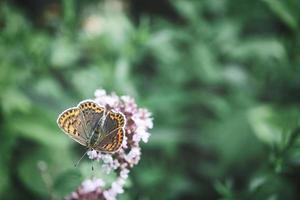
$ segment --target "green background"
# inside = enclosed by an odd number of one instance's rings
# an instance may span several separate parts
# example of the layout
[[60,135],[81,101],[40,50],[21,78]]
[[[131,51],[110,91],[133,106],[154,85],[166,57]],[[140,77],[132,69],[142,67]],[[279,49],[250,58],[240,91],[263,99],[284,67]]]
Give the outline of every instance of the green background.
[[[71,140],[58,129],[55,119],[62,110],[75,105],[83,99],[92,98],[97,88],[103,88],[110,92],[115,91],[119,95],[132,95],[140,106],[148,108],[154,115],[154,127],[148,143],[142,143],[142,160],[130,173],[124,194],[119,196],[121,200],[138,199],[144,200],[157,199],[300,199],[300,143],[299,136],[300,80],[300,0],[261,0],[257,1],[237,0],[162,1],[132,0],[81,1],[69,0],[60,1],[16,0],[0,2],[0,169],[0,199],[61,199],[75,189],[83,180],[95,175],[104,178],[99,169],[92,172],[90,162],[86,157],[77,169],[72,165],[81,156],[85,149]],[[110,175],[106,180],[114,179]]]

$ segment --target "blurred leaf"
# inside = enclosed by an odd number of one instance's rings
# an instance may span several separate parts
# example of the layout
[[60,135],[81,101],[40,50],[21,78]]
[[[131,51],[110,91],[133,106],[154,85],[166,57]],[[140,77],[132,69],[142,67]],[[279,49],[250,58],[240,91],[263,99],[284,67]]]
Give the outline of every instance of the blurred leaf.
[[[41,161],[45,162],[48,167],[51,163],[49,156],[45,151],[40,151],[32,153],[30,157],[26,157],[25,159],[21,161],[20,165],[18,167],[18,174],[20,177],[22,182],[32,191],[44,197],[44,198],[51,195],[50,192],[50,188],[47,187],[47,182],[46,184],[44,179],[43,181],[42,173],[39,168],[38,166],[38,162]],[[52,177],[51,175],[47,181],[52,182]],[[49,173],[49,171],[46,172]]]
[[[61,104],[67,99],[66,92],[67,91],[64,91],[56,80],[52,77],[45,77],[38,80],[36,80],[36,83],[32,88],[31,87],[29,92],[33,92],[40,97],[42,97],[49,102],[53,101],[58,102]],[[43,102],[46,103],[48,102]]]
[[[275,108],[269,105],[265,105],[254,108],[249,111],[249,121],[257,137],[263,142],[269,145],[275,145],[281,149],[288,144],[290,139],[292,139],[291,135],[292,131],[290,130],[297,127],[299,123],[299,115],[298,108],[293,107],[279,108],[275,109]],[[298,135],[298,132],[294,133]]]
[[259,62],[266,63],[272,61],[272,59],[274,59],[278,61],[283,61],[286,57],[286,51],[282,43],[274,38],[273,39],[267,38],[269,39],[259,38],[261,39],[255,38],[252,39],[247,41],[247,40],[242,43],[242,45],[233,47],[231,51],[232,56],[237,59],[246,60],[251,60],[255,59],[256,62],[261,61]]
[[72,30],[72,28],[75,24],[74,25],[75,21],[75,15],[76,17],[75,7],[75,1],[73,0],[63,0],[62,3],[63,3],[64,15],[64,20],[65,24],[68,28]]
[[192,51],[193,55],[192,56],[195,60],[195,68],[197,73],[201,80],[203,80],[209,83],[213,83],[219,81],[221,77],[220,70],[219,71],[218,66],[215,62],[214,54],[212,52],[208,47],[203,44],[198,44],[200,45],[195,46]]
[[264,185],[267,180],[267,178],[262,176],[259,177],[254,177],[251,181],[249,185],[249,189],[252,193],[253,192],[257,190]]
[[[44,197],[55,196],[55,191],[54,184],[60,184],[64,187],[64,184],[57,181],[57,177],[62,176],[62,173],[74,170],[78,172],[78,170],[74,169],[73,161],[71,155],[71,151],[68,151],[68,147],[63,146],[59,148],[38,147],[31,149],[27,148],[27,150],[32,152],[27,152],[30,156],[25,157],[21,160],[17,170],[21,180],[25,185],[29,189],[34,192]],[[59,188],[59,192],[63,191],[63,188]],[[68,180],[72,179],[72,175]],[[73,181],[78,180],[74,178]],[[78,175],[74,175],[75,177]]]
[[197,186],[193,185],[194,184],[190,182],[187,177],[184,176],[184,174],[179,174],[181,175],[177,175],[171,178],[170,185],[169,187],[171,192],[170,191],[169,197],[172,199],[176,199],[176,197],[180,196],[180,195],[185,193],[189,193],[193,192]]
[[11,89],[6,91],[5,90],[4,96],[3,94],[1,105],[2,103],[3,110],[6,114],[10,114],[16,111],[27,113],[31,107],[31,103],[27,97],[22,92],[18,90]]
[[129,95],[135,96],[136,94],[135,88],[130,79],[130,65],[126,59],[121,59],[117,61],[116,66],[115,72],[116,86],[126,93],[127,94],[131,94]]
[[150,187],[156,185],[162,182],[162,181],[165,177],[162,175],[164,174],[163,169],[158,166],[156,166],[152,165],[151,167],[143,169],[144,172],[139,174],[138,178],[141,185],[142,184],[143,186]]
[[[224,119],[216,124],[214,124],[205,130],[206,134],[199,137],[199,142],[204,145],[207,146],[207,145],[218,151],[218,155],[222,158],[222,162],[225,166],[229,164],[229,166],[233,164],[236,165],[245,163],[248,160],[254,157],[261,152],[261,146],[258,142],[256,138],[251,134],[251,128],[248,123],[246,113],[242,112],[230,113],[230,117]],[[237,149],[244,149],[247,145],[247,151],[237,151]],[[223,166],[215,166],[221,168]]]
[[254,130],[254,132],[258,138],[260,140],[265,143],[269,145],[278,145],[281,139],[281,131],[278,126],[277,126],[273,123],[272,122],[272,118],[274,117],[274,113],[270,107],[266,106],[262,106],[257,108],[252,109],[249,113],[249,117],[250,123]]
[[154,131],[153,130],[151,137],[151,141],[148,143],[141,146],[146,146],[159,149],[163,149],[165,151],[163,152],[169,155],[169,156],[173,155],[174,157],[176,154],[176,150],[179,144],[190,143],[192,138],[189,134],[187,137],[183,137],[181,131],[174,129],[174,130],[163,128],[161,128]]
[[12,7],[5,4],[3,5],[1,5],[1,13],[3,13],[3,16],[6,23],[6,27],[5,25],[2,33],[6,38],[10,38],[14,39],[17,38],[21,39],[23,35],[24,35],[29,32],[30,28],[29,24],[26,19],[22,16],[20,12],[18,12],[13,8]]
[[60,174],[60,175],[55,179],[53,187],[55,191],[56,192],[58,193],[61,198],[62,198],[68,195],[73,191],[80,185],[82,180],[82,176],[80,172],[76,169],[72,169],[74,170],[69,170]]
[[[63,139],[64,134],[63,136],[62,134],[58,128],[55,129],[48,124],[42,121],[36,121],[36,117],[31,118],[27,116],[27,119],[23,118],[15,119],[13,123],[10,124],[11,129],[15,132],[19,134],[20,136],[33,140],[42,144],[45,145],[53,147],[64,147],[69,145],[70,144],[68,138]],[[54,126],[55,122],[53,119],[53,124]]]
[[12,156],[14,156],[13,151],[16,144],[16,137],[15,137],[11,135],[6,132],[4,126],[2,130],[3,131],[5,131],[1,135],[0,148],[0,178],[1,176],[0,183],[0,197],[5,193],[8,191],[9,187],[11,187],[12,181],[10,178],[10,173],[15,170],[12,170],[10,167]]
[[178,0],[176,1],[172,1],[173,4],[180,14],[187,19],[192,21],[197,19],[197,13],[198,15],[197,8],[196,4],[189,1],[182,1]]
[[58,38],[53,42],[51,50],[51,63],[55,68],[59,68],[72,67],[79,58],[79,52],[77,44],[74,44],[74,42],[70,41],[66,38]]
[[179,57],[178,53],[174,47],[174,43],[173,32],[169,30],[161,30],[155,33],[152,33],[152,37],[149,40],[147,45],[155,56],[163,63],[165,64],[169,64],[173,62]]
[[289,1],[271,0],[263,0],[277,16],[291,28],[294,29],[298,28],[298,24],[297,20],[293,14],[292,10],[287,7]]
[[222,200],[230,200],[237,199],[234,196],[234,191],[232,191],[232,182],[229,180],[227,180],[223,183],[219,181],[216,182],[214,186],[215,186],[215,188],[220,195]]
[[0,183],[0,197],[7,191],[11,184],[11,179],[10,181],[9,173],[7,167],[3,166],[0,165],[1,167],[0,174],[1,178]]
[[287,180],[281,177],[272,175],[265,171],[264,175],[258,176],[252,180],[252,185],[256,191],[252,193],[252,198],[255,199],[294,199],[293,189]]
[[112,78],[111,70],[108,71],[108,73],[104,73],[106,72],[95,66],[89,66],[89,68],[87,69],[81,70],[77,70],[76,73],[71,74],[71,80],[74,86],[82,97],[87,98],[92,98],[93,95],[95,90],[102,87],[103,85],[107,84],[111,84],[111,82],[107,83],[105,82]]

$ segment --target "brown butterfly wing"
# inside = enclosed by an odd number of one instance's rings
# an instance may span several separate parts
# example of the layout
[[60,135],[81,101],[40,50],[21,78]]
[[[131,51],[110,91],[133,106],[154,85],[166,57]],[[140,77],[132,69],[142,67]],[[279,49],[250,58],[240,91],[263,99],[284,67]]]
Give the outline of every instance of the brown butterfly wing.
[[99,143],[92,148],[94,149],[103,152],[113,153],[119,150],[123,142],[125,131],[123,127],[121,127],[114,130],[108,134],[103,137]]
[[123,114],[116,112],[112,111],[109,111],[104,119],[104,122],[102,127],[101,128],[101,129],[104,134],[108,134],[112,132],[114,130],[118,128],[126,126],[125,125],[125,118]]
[[85,130],[83,124],[84,123],[82,119],[83,119],[83,115],[81,111],[77,108],[72,108],[68,109],[58,116],[57,123],[60,128],[69,136],[77,142],[85,146],[87,145],[87,138],[85,132]]
[[125,116],[121,113],[115,112],[111,110],[104,116],[103,123],[99,124],[98,128],[100,133],[101,133],[100,136],[99,140],[95,143],[93,148],[100,151],[107,152],[111,153],[116,151],[121,147],[124,137],[125,131],[124,127],[126,122],[125,121]]
[[85,129],[87,134],[87,136],[89,139],[91,135],[101,121],[105,111],[105,108],[98,105],[98,104],[91,100],[87,100],[82,102],[81,101],[78,106],[80,110],[83,114],[84,122]]

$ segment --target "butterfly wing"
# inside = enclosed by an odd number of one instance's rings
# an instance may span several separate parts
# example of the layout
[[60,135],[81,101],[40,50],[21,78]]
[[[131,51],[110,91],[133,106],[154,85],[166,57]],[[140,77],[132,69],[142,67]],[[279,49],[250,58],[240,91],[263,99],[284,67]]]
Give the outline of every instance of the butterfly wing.
[[103,123],[99,124],[100,133],[101,133],[100,137],[99,142],[97,142],[93,148],[100,151],[109,152],[114,152],[118,150],[121,146],[123,141],[125,132],[124,128],[125,124],[125,116],[121,113],[116,112],[112,111],[108,111],[107,115],[103,118]]
[[82,145],[86,146],[87,144],[86,130],[84,129],[83,120],[82,122],[83,115],[81,111],[77,108],[71,108],[69,109],[68,109],[59,115],[57,122],[58,125],[64,132],[65,133],[77,142],[81,144]]
[[123,142],[125,131],[123,127],[121,127],[114,130],[108,134],[102,137],[99,143],[92,148],[98,151],[104,152],[111,153],[115,152],[119,150]]
[[91,100],[86,100],[81,102],[80,102],[78,106],[80,110],[83,114],[83,118],[85,129],[87,134],[87,138],[90,138],[91,136],[91,135],[96,128],[99,123],[101,123],[102,118],[104,114],[105,108],[98,105],[98,104]]
[[118,128],[126,126],[125,125],[125,116],[121,113],[115,112],[111,110],[112,111],[109,111],[104,119],[104,120],[103,124],[101,128],[103,133],[109,134],[110,133],[114,130]]

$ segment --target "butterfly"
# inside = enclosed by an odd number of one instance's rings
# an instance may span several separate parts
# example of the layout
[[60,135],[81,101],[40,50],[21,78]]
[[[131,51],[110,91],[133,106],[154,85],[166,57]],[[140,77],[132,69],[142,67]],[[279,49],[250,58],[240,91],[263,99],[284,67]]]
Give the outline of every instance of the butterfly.
[[57,122],[58,126],[69,136],[74,140],[80,144],[90,149],[93,149],[97,151],[109,153],[113,153],[119,150],[122,144],[124,138],[125,130],[124,128],[126,123],[125,117],[122,113],[109,110],[102,106],[98,105],[95,101],[91,100],[86,100],[81,102],[75,107],[70,108],[61,113],[58,117]]

